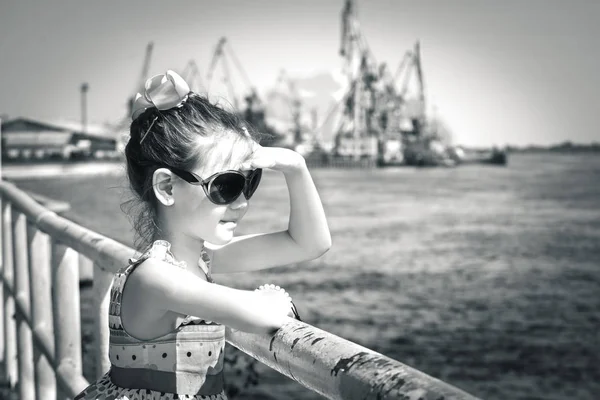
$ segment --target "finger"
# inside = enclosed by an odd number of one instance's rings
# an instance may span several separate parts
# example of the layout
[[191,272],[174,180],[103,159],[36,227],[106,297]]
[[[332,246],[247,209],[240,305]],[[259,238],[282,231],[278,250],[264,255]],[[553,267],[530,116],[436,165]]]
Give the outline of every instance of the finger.
[[253,152],[255,152],[259,149],[263,147],[259,144],[260,143],[255,142],[253,143],[251,148]]
[[254,162],[253,160],[249,160],[247,161],[246,161],[241,164],[240,169],[245,170],[252,170],[257,168],[259,167],[256,167]]
[[273,168],[276,164],[277,163],[273,160],[265,158],[256,158],[252,160],[251,159],[250,165],[251,163],[251,169],[262,168],[260,169]]

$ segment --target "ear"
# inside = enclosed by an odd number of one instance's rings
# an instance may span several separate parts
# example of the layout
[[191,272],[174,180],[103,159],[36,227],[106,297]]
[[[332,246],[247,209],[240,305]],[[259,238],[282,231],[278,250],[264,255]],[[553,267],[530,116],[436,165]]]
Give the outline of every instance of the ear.
[[173,187],[173,173],[169,169],[165,168],[158,168],[153,174],[152,181],[152,185],[155,195],[159,202],[166,206],[170,206],[174,204]]

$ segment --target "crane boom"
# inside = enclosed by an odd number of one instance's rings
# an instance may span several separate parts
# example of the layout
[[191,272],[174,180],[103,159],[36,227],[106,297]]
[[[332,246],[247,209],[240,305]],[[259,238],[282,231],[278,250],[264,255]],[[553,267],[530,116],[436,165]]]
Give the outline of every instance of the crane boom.
[[422,103],[423,110],[425,110],[425,97],[424,84],[422,70],[421,62],[420,47],[420,43],[418,40],[415,44],[415,67],[418,81],[419,85],[419,97]]
[[227,87],[229,94],[230,98],[234,103],[235,110],[236,109],[238,109],[238,100],[234,89],[231,80],[230,70],[228,62],[226,57],[222,57],[222,63],[224,71],[224,81]]
[[257,93],[256,89],[252,84],[247,74],[238,58],[233,50],[226,37],[221,37],[216,47],[208,70],[207,79],[207,92],[209,88],[213,77],[214,71],[219,61],[222,63],[224,75],[224,81],[232,101],[233,101],[236,109],[238,108],[238,101],[232,79],[230,64],[230,60],[233,64],[233,65],[249,89],[250,95],[244,97],[251,107],[262,107],[262,103]]
[[225,37],[221,37],[218,42],[215,49],[209,68],[207,72],[207,92],[210,87],[214,70],[219,60],[223,55],[223,48],[227,40]]
[[189,83],[191,90],[199,91],[204,85],[199,68],[194,60],[189,60],[181,75]]
[[403,78],[404,78],[400,87],[400,89],[399,94],[400,98],[404,99],[408,90],[411,76],[412,74],[412,70],[414,67],[414,55],[411,55],[410,60],[411,62],[407,66],[405,70],[406,71]]
[[354,13],[353,10],[353,4],[352,0],[346,0],[342,14],[342,20],[341,27],[342,29],[341,34],[340,55],[343,57],[350,57],[350,51],[349,46],[351,34],[351,24],[350,20]]
[[249,78],[242,64],[236,54],[233,49],[230,43],[227,47],[227,54],[232,60],[236,69],[241,76],[245,83],[248,87],[250,91],[250,95],[247,97],[255,106],[262,107],[261,100],[257,93],[256,87],[252,83]]
[[286,86],[289,93],[284,96],[291,113],[294,130],[294,143],[299,144],[303,141],[302,134],[301,118],[302,114],[302,102],[294,81],[288,77],[286,71],[282,69],[277,80],[277,83],[281,83]]
[[408,64],[412,59],[412,53],[409,49],[404,55],[398,67],[394,76],[393,81],[394,83],[398,81],[399,77],[405,72]]
[[133,93],[129,98],[127,103],[128,111],[127,116],[122,124],[126,124],[129,120],[133,106],[133,103],[135,99],[135,94],[144,90],[144,86],[148,76],[153,48],[153,42],[150,42],[147,44],[144,61],[142,65],[142,70],[135,88],[134,88]]
[[146,47],[145,58],[142,67],[142,69],[138,83],[135,91],[141,91],[144,85],[147,78],[150,66],[151,58],[153,50],[153,42],[149,42]]
[[254,88],[250,81],[250,80],[247,74],[235,53],[232,48],[231,44],[226,48],[228,48],[228,52],[229,56],[233,61],[236,68],[242,77],[245,82],[245,84],[249,87],[254,91]]

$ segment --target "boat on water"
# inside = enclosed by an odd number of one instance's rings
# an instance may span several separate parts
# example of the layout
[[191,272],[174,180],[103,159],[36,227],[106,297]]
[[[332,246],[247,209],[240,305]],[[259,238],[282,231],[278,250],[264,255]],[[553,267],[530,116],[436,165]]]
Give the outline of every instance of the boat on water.
[[423,144],[412,143],[412,145],[403,147],[399,141],[393,143],[393,146],[389,146],[390,141],[380,143],[379,149],[375,155],[356,157],[349,155],[333,154],[322,149],[315,149],[305,155],[307,164],[312,167],[349,168],[398,167],[402,166],[419,167],[456,167],[461,165],[482,164],[505,166],[508,162],[507,151],[496,148],[488,150],[465,150],[460,147],[448,147],[433,143]]
[[[507,152],[498,148],[494,148],[485,150],[466,150],[459,146],[446,145],[436,138],[413,137],[411,140],[398,140],[394,141],[386,140],[382,142],[379,149],[377,165],[381,167],[392,166],[443,167],[453,167],[461,165],[474,164],[486,164],[502,166],[507,164]],[[394,146],[389,146],[389,142],[393,142]]]
[[507,151],[494,147],[489,150],[465,150],[459,147],[451,149],[450,156],[459,164],[484,164],[504,166],[508,164],[508,156]]

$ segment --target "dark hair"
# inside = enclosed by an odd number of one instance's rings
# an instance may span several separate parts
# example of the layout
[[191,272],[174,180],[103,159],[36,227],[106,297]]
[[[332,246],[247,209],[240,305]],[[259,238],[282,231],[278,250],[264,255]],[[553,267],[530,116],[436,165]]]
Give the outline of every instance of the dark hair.
[[[190,92],[188,98],[181,107],[163,111],[150,107],[131,123],[129,140],[125,148],[126,168],[129,185],[136,197],[122,204],[122,208],[132,221],[133,227],[136,232],[135,244],[138,249],[148,245],[154,240],[159,228],[156,223],[157,201],[152,186],[153,171],[161,167],[169,166],[184,170],[192,170],[212,148],[211,144],[203,144],[198,137],[224,137],[232,134],[236,141],[260,141],[260,135],[234,112],[228,111],[216,104],[212,104],[206,97]],[[219,140],[213,140],[213,146]]]

